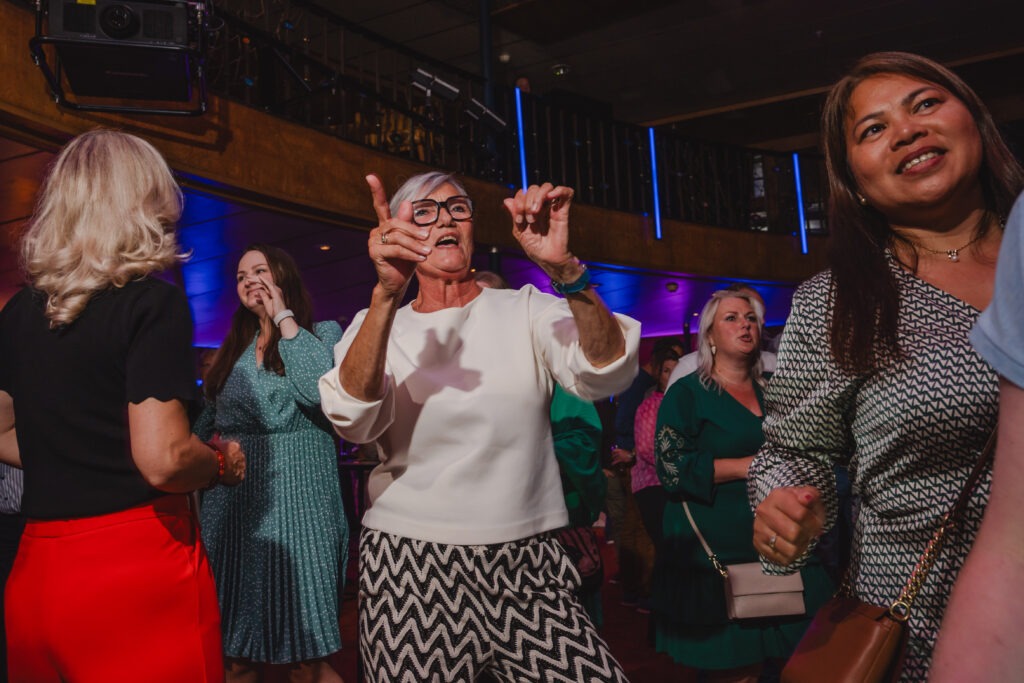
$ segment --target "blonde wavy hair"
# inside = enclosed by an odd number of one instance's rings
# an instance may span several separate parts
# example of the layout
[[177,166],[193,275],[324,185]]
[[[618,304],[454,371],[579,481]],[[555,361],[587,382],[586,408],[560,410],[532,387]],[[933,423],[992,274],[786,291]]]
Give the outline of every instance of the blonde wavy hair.
[[180,252],[174,229],[183,205],[181,193],[165,160],[151,144],[131,134],[101,128],[78,136],[64,147],[43,182],[35,211],[20,244],[22,266],[32,287],[46,294],[46,313],[52,329],[72,323],[82,312],[93,295],[112,286],[121,287],[133,280],[169,268],[188,256]]

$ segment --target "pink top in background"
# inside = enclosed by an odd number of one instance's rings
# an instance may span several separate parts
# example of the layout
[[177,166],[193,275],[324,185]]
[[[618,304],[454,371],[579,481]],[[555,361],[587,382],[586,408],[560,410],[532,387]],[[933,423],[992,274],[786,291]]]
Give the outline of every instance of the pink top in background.
[[635,492],[651,486],[660,486],[655,466],[655,434],[658,411],[665,393],[655,390],[642,402],[635,414],[634,431],[634,439],[636,455],[636,462],[632,470],[632,491]]

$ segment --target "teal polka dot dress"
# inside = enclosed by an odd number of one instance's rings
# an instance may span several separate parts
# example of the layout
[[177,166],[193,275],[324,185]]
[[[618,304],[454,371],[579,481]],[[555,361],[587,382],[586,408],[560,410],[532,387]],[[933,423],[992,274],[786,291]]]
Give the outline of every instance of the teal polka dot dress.
[[333,366],[333,347],[341,337],[341,328],[334,322],[316,323],[315,335],[304,329],[293,339],[278,342],[285,369],[285,377],[257,365],[255,339],[240,357],[216,399],[200,416],[194,430],[204,439],[215,433],[240,442],[248,458],[245,482],[234,488],[219,486],[204,495],[201,509],[202,533],[213,568],[220,603],[225,656],[269,663],[289,663],[324,657],[340,649],[339,596],[347,561],[348,529],[343,510],[338,477],[336,440],[320,410],[317,379]]

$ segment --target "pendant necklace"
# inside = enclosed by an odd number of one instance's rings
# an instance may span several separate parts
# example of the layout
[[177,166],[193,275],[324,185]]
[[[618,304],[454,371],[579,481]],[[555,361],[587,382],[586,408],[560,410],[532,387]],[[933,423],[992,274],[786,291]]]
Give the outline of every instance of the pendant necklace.
[[975,243],[981,238],[982,234],[980,233],[974,236],[965,244],[957,248],[941,250],[942,249],[933,249],[920,244],[916,245],[921,249],[929,253],[936,254],[945,254],[949,261],[956,263],[960,261],[959,252],[969,247]]

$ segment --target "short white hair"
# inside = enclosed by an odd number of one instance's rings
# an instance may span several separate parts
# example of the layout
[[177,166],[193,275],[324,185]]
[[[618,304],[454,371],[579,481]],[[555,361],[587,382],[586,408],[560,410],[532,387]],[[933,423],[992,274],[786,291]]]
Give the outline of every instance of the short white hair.
[[399,208],[404,201],[415,201],[425,198],[443,185],[450,184],[462,195],[468,195],[466,188],[455,178],[454,174],[434,171],[413,176],[400,186],[391,199],[389,205],[392,216],[397,215]]

